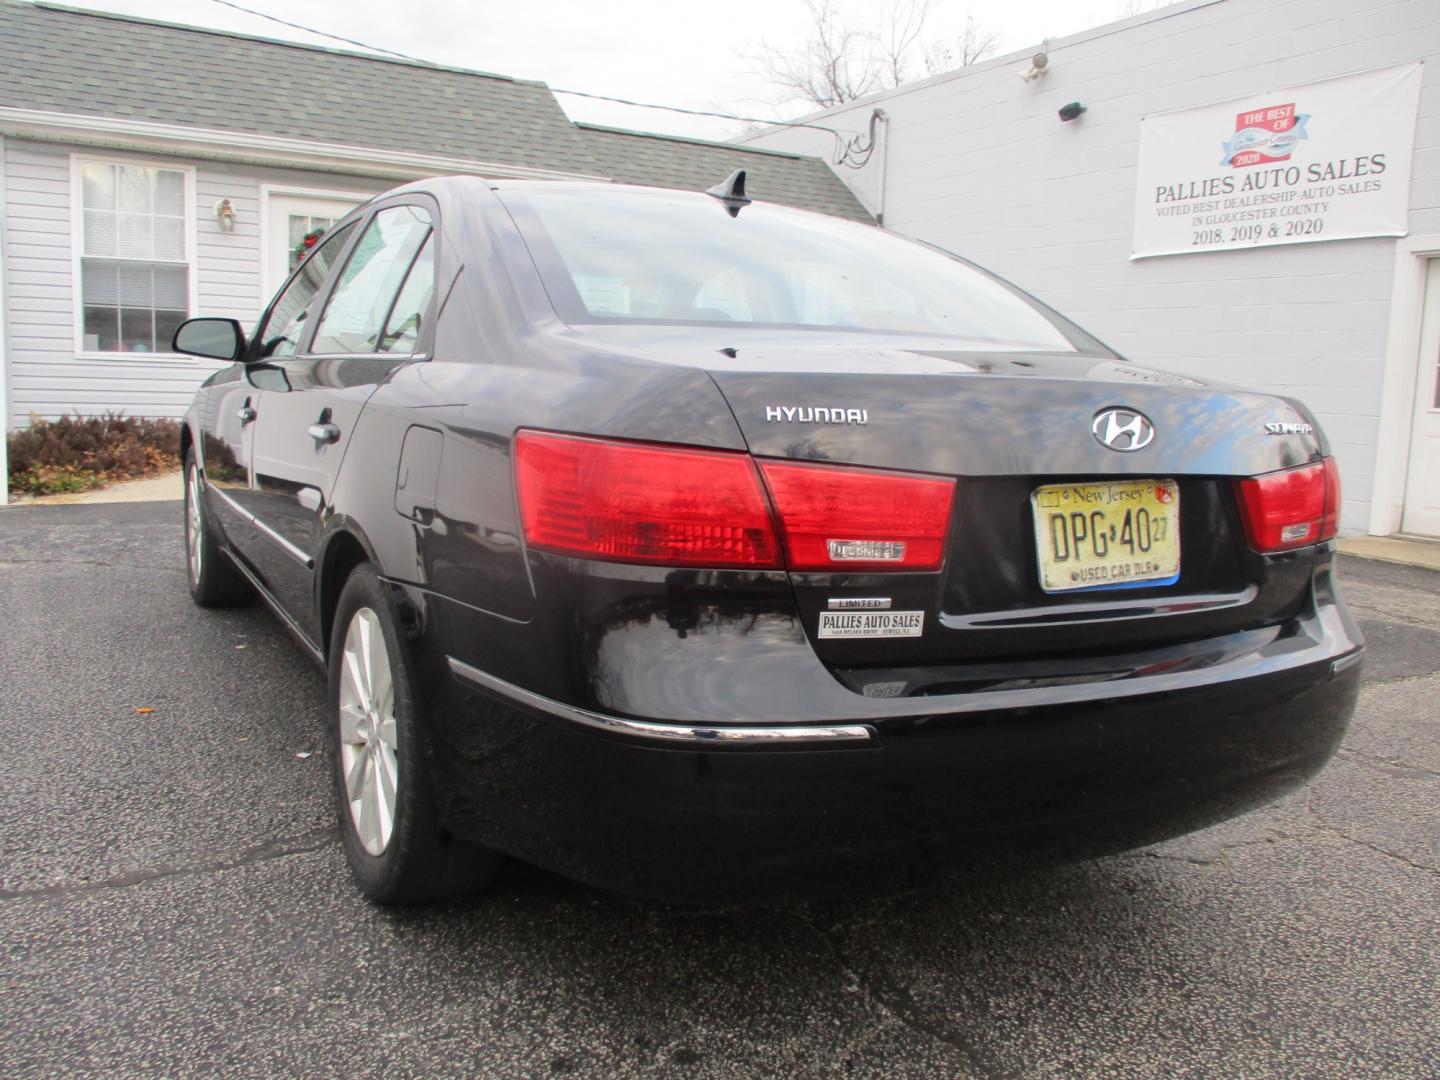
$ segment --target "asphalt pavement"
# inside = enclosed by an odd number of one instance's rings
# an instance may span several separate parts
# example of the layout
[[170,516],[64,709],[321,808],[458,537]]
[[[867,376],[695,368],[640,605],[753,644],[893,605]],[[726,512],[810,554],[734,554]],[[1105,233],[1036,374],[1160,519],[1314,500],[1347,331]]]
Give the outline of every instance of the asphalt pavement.
[[1084,864],[957,875],[900,895],[706,912],[631,902],[514,864],[486,894],[398,915],[369,906],[350,885],[337,839],[321,733],[323,679],[263,607],[212,613],[193,607],[185,590],[179,503],[10,508],[0,520],[0,1076],[128,1075],[603,1077],[1438,1077],[1440,1060],[1440,573],[1345,558],[1345,592],[1370,641],[1366,688],[1344,749],[1308,789],[1249,817],[1155,848]]

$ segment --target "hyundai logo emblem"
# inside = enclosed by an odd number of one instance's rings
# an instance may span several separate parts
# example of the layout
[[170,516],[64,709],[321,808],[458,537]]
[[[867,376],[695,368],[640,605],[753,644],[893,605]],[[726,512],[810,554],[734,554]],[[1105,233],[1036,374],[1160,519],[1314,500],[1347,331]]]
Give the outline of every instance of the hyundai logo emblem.
[[1092,423],[1092,432],[1097,441],[1108,448],[1120,452],[1137,451],[1148,445],[1155,437],[1155,428],[1151,421],[1141,413],[1130,409],[1116,407],[1101,410],[1096,414]]

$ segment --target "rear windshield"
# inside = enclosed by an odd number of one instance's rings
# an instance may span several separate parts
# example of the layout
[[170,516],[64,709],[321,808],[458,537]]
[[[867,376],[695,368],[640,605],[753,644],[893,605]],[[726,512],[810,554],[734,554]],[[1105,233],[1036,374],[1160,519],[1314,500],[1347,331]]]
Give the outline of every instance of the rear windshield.
[[628,190],[571,191],[501,191],[530,248],[558,314],[569,323],[749,324],[793,328],[941,335],[994,346],[1068,352],[1089,341],[1018,291],[962,261],[876,228],[770,205],[751,204],[732,219],[716,199],[684,193]]

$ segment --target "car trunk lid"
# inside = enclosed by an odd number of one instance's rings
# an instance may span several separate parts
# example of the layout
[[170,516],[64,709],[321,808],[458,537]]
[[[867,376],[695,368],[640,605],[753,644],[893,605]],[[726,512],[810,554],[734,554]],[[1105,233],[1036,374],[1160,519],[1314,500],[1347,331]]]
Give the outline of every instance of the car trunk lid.
[[[1275,623],[1294,613],[1305,596],[1312,561],[1306,554],[1261,557],[1248,548],[1236,507],[1232,480],[1306,463],[1324,452],[1301,409],[1280,398],[1213,387],[1096,356],[889,350],[890,371],[880,362],[887,349],[827,367],[814,356],[781,349],[748,358],[750,370],[708,366],[757,459],[846,465],[955,478],[955,497],[943,568],[931,573],[791,571],[798,604],[817,653],[835,668],[1068,657],[1213,636]],[[1032,495],[1047,485],[1107,485],[1126,480],[1175,483],[1165,493],[1179,499],[1179,571],[1174,582],[1055,592],[1042,587]],[[1103,445],[1094,428],[1097,415],[1116,407],[1153,423],[1153,439],[1135,451],[1118,451]]]

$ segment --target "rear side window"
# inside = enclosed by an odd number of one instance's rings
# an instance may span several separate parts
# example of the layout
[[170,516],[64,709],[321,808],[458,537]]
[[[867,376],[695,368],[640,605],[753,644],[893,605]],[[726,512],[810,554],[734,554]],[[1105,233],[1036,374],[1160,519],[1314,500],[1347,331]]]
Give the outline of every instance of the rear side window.
[[[423,207],[404,205],[378,211],[356,245],[329,300],[319,324],[310,351],[319,354],[350,354],[403,350],[392,345],[388,347],[383,344],[389,314],[422,248],[431,234],[431,217]],[[405,334],[404,330],[391,334],[397,344]],[[415,316],[414,339],[418,338],[418,312]]]
[[261,336],[261,356],[268,358],[294,355],[304,329],[310,306],[332,266],[343,250],[355,223],[351,223],[325,236],[319,247],[308,257],[275,302]]
[[415,352],[434,291],[435,274],[433,232],[426,240],[412,265],[388,318],[377,351],[408,354]]

